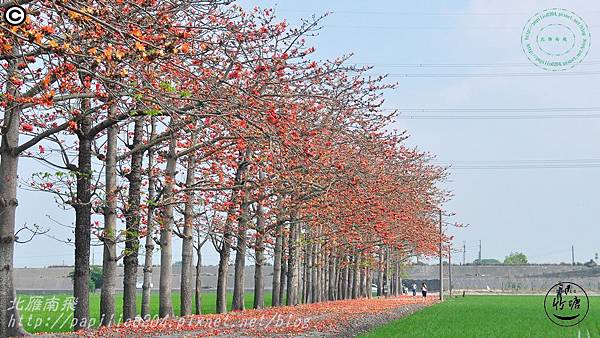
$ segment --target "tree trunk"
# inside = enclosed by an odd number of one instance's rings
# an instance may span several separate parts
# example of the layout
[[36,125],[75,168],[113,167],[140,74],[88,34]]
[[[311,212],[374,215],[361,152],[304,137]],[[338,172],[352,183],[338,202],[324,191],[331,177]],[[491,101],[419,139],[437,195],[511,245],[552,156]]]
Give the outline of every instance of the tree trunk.
[[286,305],[298,305],[298,251],[298,224],[294,217],[290,225],[290,234],[288,242],[288,252],[289,252],[288,263],[287,270],[288,268],[287,285],[287,294]]
[[[154,148],[150,148],[148,151],[148,200],[147,223],[147,228],[145,242],[145,257],[143,273],[142,302],[141,311],[142,319],[147,320],[151,318],[151,307],[150,303],[152,288],[153,259],[154,243],[153,233],[154,231],[154,213],[156,201],[154,201],[155,191],[155,177],[152,171],[154,163]],[[151,116],[151,132],[150,139],[155,138],[155,118]]]
[[230,226],[229,221],[226,221],[226,225],[223,237],[223,242],[222,247],[219,251],[220,258],[219,263],[217,278],[216,303],[216,313],[223,313],[227,312],[227,283],[228,275],[229,259],[230,255],[231,245],[230,241],[232,236]]
[[367,268],[366,285],[367,298],[372,298],[372,275],[373,273],[371,269],[369,268]]
[[354,274],[354,258],[353,256],[349,256],[349,264],[347,268],[348,270],[347,289],[346,296],[347,294],[347,299],[352,299],[353,297],[352,292],[353,288]]
[[[186,191],[186,198],[184,210],[183,239],[182,237],[182,261],[180,287],[180,316],[192,315],[192,302],[193,294],[192,290],[193,266],[193,252],[194,248],[193,237],[193,226],[194,214],[193,210],[195,195],[193,190]],[[195,183],[196,161],[196,152],[191,152],[188,158],[185,187],[191,189]],[[192,131],[192,144],[196,144],[196,131]]]
[[402,279],[401,270],[401,266],[399,257],[397,257],[396,260],[396,269],[397,273],[396,274],[396,279],[397,277],[396,283],[398,290],[399,295],[402,295],[404,290],[403,289]]
[[[76,302],[74,311],[73,328],[75,330],[87,328],[89,324],[89,283],[90,261],[91,217],[91,180],[92,170],[91,159],[92,153],[91,140],[88,135],[92,122],[90,117],[84,114],[79,123],[79,141],[77,178],[76,199],[74,202],[75,216],[75,252],[74,283],[74,295]],[[81,105],[81,111],[85,113],[89,110],[89,100],[83,99]]]
[[320,261],[319,248],[318,243],[313,243],[312,263],[311,288],[311,299],[312,303],[316,303],[319,301],[320,283],[321,276],[320,271]]
[[360,274],[359,289],[358,296],[361,297],[365,297],[366,295],[365,291],[364,293],[365,287],[365,272],[364,268],[359,267],[359,272],[360,270],[359,276]]
[[[18,336],[26,334],[21,325],[19,310],[15,305],[16,293],[14,288],[13,263],[15,236],[14,237],[16,208],[18,204],[17,199],[17,180],[18,158],[10,153],[10,149],[14,143],[15,138],[18,139],[18,135],[12,132],[9,125],[9,131],[2,139],[2,144],[0,170],[3,179],[0,182],[0,261],[2,265],[0,272],[0,307],[1,311],[0,320],[0,337],[14,336]],[[4,125],[6,127],[8,123],[9,118],[5,118]],[[15,119],[12,123],[18,123]]]
[[[16,208],[18,204],[17,197],[18,173],[18,154],[13,150],[18,146],[19,138],[20,115],[21,111],[19,107],[8,101],[4,111],[3,130],[0,147],[0,182],[0,267],[0,303],[0,337],[17,336],[27,334],[22,326],[18,307],[13,305],[17,295],[14,288],[13,264],[15,237],[15,226]],[[16,72],[16,66],[20,59],[8,60],[7,78]],[[6,81],[7,94],[16,96],[17,90],[15,86],[11,81]]]
[[399,277],[399,269],[398,260],[395,256],[394,261],[394,272],[393,276],[394,280],[393,279],[394,287],[394,293],[393,291],[394,296],[398,296],[400,288],[399,283],[398,285]]
[[384,265],[385,263],[384,282],[384,293],[385,297],[389,297],[390,293],[390,263],[390,259],[389,248],[385,247],[385,258]]
[[[104,230],[102,238],[103,246],[102,281],[100,305],[100,324],[103,326],[109,326],[115,323],[115,301],[114,297],[116,290],[117,264],[116,245],[116,227],[117,221],[116,217],[117,199],[117,182],[116,163],[118,140],[118,127],[115,124],[107,129],[107,148],[105,160],[105,180],[106,200],[104,210]],[[110,109],[111,118],[116,113],[116,107],[114,104]]]
[[201,293],[202,289],[202,282],[201,278],[202,266],[202,246],[200,238],[200,232],[198,232],[198,245],[196,249],[197,262],[196,267],[195,293],[195,314],[200,315],[202,312],[202,297]]
[[282,226],[281,222],[278,218],[275,225],[276,240],[275,238],[274,257],[273,271],[272,284],[272,306],[280,306],[281,304],[280,292],[281,288],[282,262],[282,245],[283,239]]
[[[287,261],[288,261],[287,257],[290,252],[286,253],[287,244],[289,240],[289,234],[283,233],[282,236],[282,260],[281,262],[282,266],[281,270],[279,296],[280,305],[286,304],[287,300],[285,299],[287,284],[287,278],[288,270]],[[284,227],[284,223],[282,223],[282,227]]]
[[362,294],[363,292],[363,297],[370,298],[369,295],[371,288],[369,283],[370,281],[369,274],[370,272],[369,267],[365,267],[364,269],[363,267],[363,281],[364,279],[363,289]]
[[249,205],[248,200],[248,191],[245,191],[242,204],[241,205],[241,210],[238,222],[238,235],[236,249],[236,253],[234,271],[234,287],[232,305],[232,310],[236,311],[239,310],[244,310],[245,279],[245,261],[247,241],[246,236],[247,236],[248,214]]
[[[256,214],[256,231],[257,231],[255,247],[255,260],[254,283],[254,301],[253,308],[258,309],[264,307],[264,288],[263,267],[265,259],[264,256],[264,247],[265,225],[264,212],[260,201],[257,205]],[[259,177],[261,180],[265,178],[261,171]]]
[[303,271],[302,276],[303,276],[301,293],[302,297],[302,303],[311,303],[311,276],[312,278],[311,269],[312,268],[311,263],[312,259],[311,254],[311,248],[312,248],[311,244],[303,245],[303,250],[302,250],[304,258],[303,263],[299,263]]
[[296,289],[296,304],[298,304],[298,301],[300,297],[299,291],[298,289],[300,273],[300,255],[299,251],[300,249],[299,244],[302,243],[301,238],[301,224],[298,224],[298,225],[295,232],[296,236],[295,241],[296,245],[296,283],[295,281]]
[[168,151],[164,192],[163,193],[163,205],[162,225],[160,233],[161,263],[159,289],[159,316],[162,318],[173,316],[172,295],[172,228],[174,223],[173,212],[174,194],[173,190],[176,178],[175,177],[177,160],[176,153],[176,137],[172,136],[170,142]]
[[333,254],[333,251],[329,259],[329,265],[328,282],[327,299],[331,301],[336,299],[335,298],[335,282],[337,277],[336,277],[335,273],[336,269],[335,266],[336,258]]
[[344,261],[345,265],[343,268],[343,272],[341,276],[341,286],[340,291],[341,299],[346,299],[348,298],[347,289],[349,270],[348,265],[349,267],[349,262],[348,262],[346,257],[344,257]]
[[322,244],[319,244],[320,265],[319,269],[321,277],[320,279],[319,294],[319,302],[327,300],[327,288],[329,276],[328,273],[328,269],[329,257],[323,249]]
[[[136,318],[137,313],[136,304],[137,288],[136,290],[138,261],[140,213],[141,189],[143,152],[139,151],[131,154],[131,167],[130,171],[126,176],[129,182],[128,203],[124,214],[126,225],[126,237],[124,261],[123,298],[123,321]],[[133,145],[140,145],[143,141],[143,119],[139,117],[135,119]]]
[[[396,296],[396,274],[395,267],[393,266],[390,268],[393,269],[393,272],[391,272],[390,289],[390,293],[392,296]],[[392,260],[391,265],[395,264],[394,263]]]
[[[317,300],[318,296],[319,275],[318,264],[318,248],[316,242],[311,244],[310,264],[311,268],[310,269],[309,281],[310,285],[309,290],[310,291],[309,296],[311,303],[315,303],[319,301]],[[317,236],[315,232],[313,236]]]
[[355,255],[354,258],[353,272],[352,277],[353,275],[352,288],[352,298],[355,299],[359,297],[360,275],[359,266],[360,262],[359,255]]
[[[222,246],[218,251],[220,257],[217,278],[216,313],[223,313],[227,312],[227,284],[229,263],[229,259],[232,245],[231,241],[233,236],[231,217],[234,213],[239,188],[232,189],[231,206],[228,211],[223,233]],[[245,159],[246,155],[240,159],[240,161],[236,173],[234,184],[236,187],[241,185],[242,178],[247,168],[248,164]]]
[[379,297],[383,295],[383,260],[384,262],[382,250],[380,248],[379,253],[378,271],[377,282],[377,296]]
[[[339,300],[344,299],[343,296],[343,283],[344,269],[339,267],[338,266],[338,270],[336,274],[338,277],[336,280],[337,285],[335,286],[337,287],[336,290],[337,296],[336,300]],[[339,261],[340,264],[343,262]]]

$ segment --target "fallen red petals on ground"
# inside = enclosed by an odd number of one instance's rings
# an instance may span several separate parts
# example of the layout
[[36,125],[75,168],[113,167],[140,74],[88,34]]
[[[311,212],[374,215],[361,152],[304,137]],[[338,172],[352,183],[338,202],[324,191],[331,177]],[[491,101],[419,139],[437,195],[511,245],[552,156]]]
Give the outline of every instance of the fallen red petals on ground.
[[401,297],[345,300],[323,302],[319,303],[232,312],[221,314],[196,315],[144,321],[139,320],[112,327],[105,327],[95,330],[80,331],[75,334],[83,336],[95,337],[118,336],[143,336],[173,334],[191,334],[199,336],[208,336],[237,334],[247,336],[293,335],[311,332],[337,332],[339,327],[344,327],[354,318],[392,311],[404,306],[412,304],[423,304],[430,305],[438,301],[432,298],[423,301],[421,297],[399,296]]

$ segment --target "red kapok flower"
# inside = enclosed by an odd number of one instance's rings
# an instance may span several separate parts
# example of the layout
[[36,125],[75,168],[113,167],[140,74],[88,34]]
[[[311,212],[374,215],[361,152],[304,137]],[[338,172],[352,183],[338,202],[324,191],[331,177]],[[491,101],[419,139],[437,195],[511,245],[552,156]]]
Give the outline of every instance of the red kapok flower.
[[26,132],[32,132],[33,130],[33,125],[32,125],[28,123],[24,123],[21,125],[21,129]]

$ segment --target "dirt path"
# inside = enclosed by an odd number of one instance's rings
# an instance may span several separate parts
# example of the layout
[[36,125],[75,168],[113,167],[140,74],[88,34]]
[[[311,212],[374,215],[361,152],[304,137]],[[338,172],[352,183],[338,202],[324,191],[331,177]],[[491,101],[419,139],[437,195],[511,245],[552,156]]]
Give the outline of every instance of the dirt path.
[[226,336],[245,337],[275,337],[288,336],[311,337],[347,337],[356,336],[388,322],[411,314],[434,303],[435,300],[422,301],[420,297],[402,296],[400,297],[335,301],[286,307],[270,308],[258,310],[249,310],[224,314],[211,314],[142,322],[133,322],[114,327],[87,331],[66,335],[53,335],[58,337],[90,336],[88,337],[139,337],[143,336],[168,337]]

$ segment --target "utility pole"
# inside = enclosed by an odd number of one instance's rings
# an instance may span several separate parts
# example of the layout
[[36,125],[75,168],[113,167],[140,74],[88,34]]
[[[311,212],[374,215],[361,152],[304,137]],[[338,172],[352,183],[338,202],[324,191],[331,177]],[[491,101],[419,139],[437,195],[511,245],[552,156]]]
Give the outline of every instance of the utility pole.
[[478,265],[481,265],[482,256],[481,255],[481,240],[479,240],[479,248],[478,261]]
[[443,253],[442,248],[443,240],[442,219],[442,212],[440,208],[439,213],[439,236],[440,234],[439,243],[439,271],[440,287],[439,300],[443,302]]
[[448,285],[449,289],[449,294],[451,299],[452,297],[452,272],[451,253],[451,244],[449,244],[448,249],[448,256],[449,274],[449,283]]
[[575,265],[574,250],[574,245],[572,245],[572,263],[573,267]]
[[463,266],[466,265],[466,241],[463,241]]

